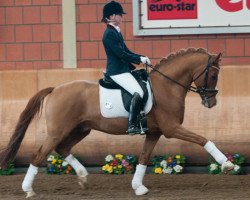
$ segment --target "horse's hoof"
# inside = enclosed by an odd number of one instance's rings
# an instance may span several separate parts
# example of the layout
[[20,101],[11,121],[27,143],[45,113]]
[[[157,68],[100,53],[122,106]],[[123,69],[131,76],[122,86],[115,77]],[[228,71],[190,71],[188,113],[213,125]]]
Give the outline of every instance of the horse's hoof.
[[79,176],[78,179],[78,184],[82,187],[80,188],[86,189],[87,187],[87,176]]
[[234,165],[231,161],[227,161],[221,165],[221,171],[224,173],[226,173],[233,170],[234,169]]
[[36,195],[36,194],[33,190],[28,192],[27,193],[26,199],[27,198],[29,198]]
[[137,189],[134,189],[136,195],[138,195],[138,196],[147,194],[149,191],[144,185],[139,186]]

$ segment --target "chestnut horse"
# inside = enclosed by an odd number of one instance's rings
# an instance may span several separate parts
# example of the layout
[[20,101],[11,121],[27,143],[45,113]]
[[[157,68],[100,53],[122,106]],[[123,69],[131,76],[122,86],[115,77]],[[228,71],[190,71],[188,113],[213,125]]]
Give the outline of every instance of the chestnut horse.
[[[92,129],[116,135],[126,134],[127,124],[128,119],[124,118],[105,118],[100,114],[98,82],[74,81],[54,88],[51,87],[41,90],[30,99],[25,109],[22,113],[7,147],[0,153],[0,166],[4,168],[14,159],[24,137],[27,129],[34,116],[41,111],[43,103],[45,97],[48,96],[45,109],[45,116],[47,124],[47,137],[43,144],[34,156],[28,170],[23,182],[22,187],[28,198],[35,194],[32,187],[35,176],[38,172],[38,168],[48,155],[54,150],[59,154],[63,156],[68,163],[75,169],[79,179],[79,184],[83,186],[86,182],[88,173],[85,167],[70,154],[71,148],[88,135]],[[185,99],[188,91],[192,91],[198,93],[202,99],[202,103],[205,107],[210,108],[216,105],[216,95],[218,91],[216,89],[218,74],[220,69],[219,64],[221,54],[215,55],[209,53],[203,49],[188,48],[162,59],[158,65],[153,68],[149,75],[151,80],[155,103],[148,115],[148,125],[149,131],[146,136],[142,151],[140,155],[138,164],[132,182],[132,187],[137,195],[147,194],[148,190],[143,184],[143,180],[150,155],[161,135],[163,135],[167,138],[176,138],[198,144],[206,149],[222,166],[223,170],[231,170],[234,166],[216,146],[212,142],[201,136],[187,130],[181,125],[184,117]],[[194,83],[196,87],[190,85]]]

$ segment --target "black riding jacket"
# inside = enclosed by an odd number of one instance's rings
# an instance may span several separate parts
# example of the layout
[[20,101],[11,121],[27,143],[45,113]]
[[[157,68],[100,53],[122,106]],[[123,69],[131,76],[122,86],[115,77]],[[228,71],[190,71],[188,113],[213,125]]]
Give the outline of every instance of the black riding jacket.
[[131,52],[127,47],[124,42],[124,40],[121,33],[118,32],[113,26],[109,25],[107,25],[107,27],[105,31],[102,39],[104,47],[107,57],[106,74],[110,76],[115,75],[121,74],[122,73],[129,72],[136,68],[130,63],[138,64],[140,63],[140,59],[141,55]]

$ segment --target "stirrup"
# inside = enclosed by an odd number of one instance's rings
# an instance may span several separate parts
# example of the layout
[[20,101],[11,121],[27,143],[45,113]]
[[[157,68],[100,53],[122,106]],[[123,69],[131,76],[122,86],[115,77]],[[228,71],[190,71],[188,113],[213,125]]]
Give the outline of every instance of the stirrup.
[[126,132],[130,135],[141,134],[141,129],[139,129],[139,128],[135,126],[131,126],[131,128],[130,126]]
[[130,135],[140,134],[141,135],[145,135],[148,130],[148,128],[139,127],[141,128],[139,128],[135,126],[132,126],[131,128],[130,126],[126,132]]

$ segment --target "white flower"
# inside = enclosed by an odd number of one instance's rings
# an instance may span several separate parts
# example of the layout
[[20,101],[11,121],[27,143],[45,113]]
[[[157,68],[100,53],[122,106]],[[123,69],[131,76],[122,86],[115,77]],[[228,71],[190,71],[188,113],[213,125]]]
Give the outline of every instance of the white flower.
[[173,170],[171,167],[166,167],[168,168],[164,168],[163,171],[164,174],[171,174]]
[[237,172],[240,168],[240,166],[235,164],[234,167],[234,171],[236,171]]
[[167,163],[166,160],[162,160],[160,164],[160,165],[162,168],[166,168],[167,167]]
[[211,164],[210,165],[210,170],[213,171],[218,169],[218,165],[214,163],[213,163]]
[[176,171],[174,172],[180,173],[183,169],[183,167],[179,165],[177,165],[174,167],[172,168]]
[[68,165],[69,163],[67,161],[63,161],[62,165],[63,167]]
[[50,155],[47,160],[48,161],[50,162],[55,159],[53,155]]
[[112,161],[114,159],[112,155],[108,155],[107,157],[106,155],[105,161],[108,162]]

